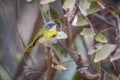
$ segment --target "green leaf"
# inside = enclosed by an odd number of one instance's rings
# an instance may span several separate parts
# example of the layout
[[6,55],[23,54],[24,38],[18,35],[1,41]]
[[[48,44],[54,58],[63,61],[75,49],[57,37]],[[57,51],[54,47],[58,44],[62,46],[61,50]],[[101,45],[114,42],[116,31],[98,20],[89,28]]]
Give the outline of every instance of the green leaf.
[[83,15],[77,15],[77,26],[84,26],[88,24],[88,22],[81,16]]
[[80,72],[76,72],[74,75],[73,80],[82,80],[80,79],[81,77],[79,73]]
[[62,57],[61,50],[58,44],[57,43],[55,44],[56,43],[52,44],[52,47],[56,53],[57,57],[61,60],[59,61],[62,61]]
[[97,10],[98,12],[99,7],[98,3],[96,1],[92,1],[90,4],[90,7],[87,11],[88,14],[91,14],[96,12]]
[[81,11],[81,13],[85,16],[87,16],[87,9],[91,8],[90,7],[90,2],[87,0],[80,0],[80,4],[79,7]]
[[50,7],[50,11],[51,17],[53,20],[56,19],[60,20],[60,15],[54,8]]
[[116,45],[110,44],[104,44],[102,48],[103,49],[101,49],[97,51],[96,52],[94,60],[94,62],[98,62],[105,59],[116,49]]
[[87,0],[90,2],[97,1],[95,0]]
[[71,9],[69,8],[73,7],[74,3],[75,5],[75,0],[66,0],[63,5],[63,9],[68,10],[66,9]]
[[51,7],[47,4],[45,4],[42,6],[42,10],[44,14],[48,19],[49,17],[53,19],[52,20],[56,19],[60,20],[60,15],[55,9]]
[[6,70],[0,65],[0,75],[3,80],[12,80],[10,76]]
[[57,0],[40,0],[40,4],[47,4],[55,1]]
[[95,36],[95,40],[102,43],[107,43],[108,42],[107,39],[103,34],[100,33]]
[[49,5],[47,4],[45,4],[41,6],[42,11],[45,16],[48,17],[49,17],[49,12],[48,14],[49,9]]
[[92,66],[95,73],[101,73],[101,67],[100,63],[93,63],[93,66]]
[[116,8],[111,8],[109,9],[112,14],[117,17],[119,14],[119,10]]
[[94,38],[94,36],[97,35],[93,32],[89,30],[91,29],[85,28],[84,28],[81,33],[81,35],[82,35],[89,38]]

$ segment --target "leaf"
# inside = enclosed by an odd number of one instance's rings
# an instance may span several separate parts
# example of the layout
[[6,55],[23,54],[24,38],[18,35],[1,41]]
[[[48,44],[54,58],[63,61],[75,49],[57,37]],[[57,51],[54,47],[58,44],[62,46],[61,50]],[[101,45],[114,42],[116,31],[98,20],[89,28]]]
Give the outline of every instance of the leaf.
[[116,8],[114,8],[110,7],[109,9],[111,13],[115,16],[118,16],[119,14],[119,10]]
[[59,60],[54,56],[52,56],[52,63],[55,64],[53,63],[58,64],[59,64]]
[[73,80],[80,80],[81,77],[79,72],[76,72],[74,75]]
[[66,71],[68,69],[66,67],[60,64],[56,64],[58,65],[52,65],[52,67],[58,70]]
[[95,46],[96,49],[91,48],[90,50],[89,48],[88,54],[91,55],[97,52],[97,51],[102,49],[103,45],[104,44],[99,43],[98,42]]
[[87,0],[90,2],[97,1],[95,0]]
[[85,16],[87,16],[87,9],[91,8],[90,7],[90,2],[87,0],[80,0],[80,4],[79,7],[81,11],[81,13]]
[[40,4],[47,4],[55,1],[57,0],[40,0]]
[[88,24],[88,22],[81,16],[83,15],[78,15],[77,18],[77,26],[84,26]]
[[25,0],[29,3],[32,3],[36,1],[34,0]]
[[107,43],[108,42],[107,39],[103,34],[100,33],[95,36],[95,40],[102,43]]
[[84,28],[81,33],[81,35],[82,35],[89,38],[93,38],[96,34],[93,32],[89,30],[91,29],[85,28]]
[[87,14],[91,14],[96,12],[97,10],[98,12],[99,7],[98,3],[96,1],[92,1],[90,5],[90,7],[87,11]]
[[60,20],[60,15],[54,8],[50,7],[50,11],[51,17],[53,20],[56,19]]
[[55,38],[58,39],[64,39],[68,38],[67,34],[65,32],[61,31],[60,30]]
[[6,70],[0,65],[0,77],[4,80],[12,80],[10,76]]
[[74,6],[75,2],[75,0],[66,0],[63,5],[63,9],[67,10],[68,9],[69,9]]
[[96,52],[94,60],[94,62],[98,62],[105,59],[116,49],[116,45],[110,44],[104,44],[102,48],[103,49],[101,49],[97,51]]
[[96,43],[95,46],[96,49],[98,50],[102,49],[103,45],[104,44],[98,43]]
[[61,56],[62,58],[61,50],[58,44],[57,43],[55,44],[56,43],[52,44],[52,48],[53,48],[57,56],[60,60],[61,61],[62,61]]
[[95,52],[99,50],[96,49],[89,49],[88,54],[91,55],[95,53]]
[[48,14],[49,9],[49,5],[47,4],[45,4],[41,6],[42,11],[45,16],[48,17],[49,17],[49,12]]
[[118,48],[117,48],[116,52],[114,54],[110,59],[111,63],[112,62],[116,60],[120,59],[120,47]]
[[47,18],[51,17],[53,21],[55,19],[56,19],[60,20],[60,15],[55,9],[51,7],[47,4],[46,4],[42,6],[42,10],[44,14]]

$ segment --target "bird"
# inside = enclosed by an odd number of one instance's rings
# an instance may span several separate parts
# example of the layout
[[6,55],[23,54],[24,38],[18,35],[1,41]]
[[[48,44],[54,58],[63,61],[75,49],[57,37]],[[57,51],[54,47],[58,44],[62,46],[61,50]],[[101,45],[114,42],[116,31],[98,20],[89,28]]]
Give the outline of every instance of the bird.
[[36,43],[40,38],[49,39],[56,36],[58,33],[59,28],[60,30],[60,21],[56,20],[51,20],[53,21],[49,21],[41,27],[41,28],[34,37],[31,43],[26,46],[24,50],[24,52],[30,52],[35,45]]

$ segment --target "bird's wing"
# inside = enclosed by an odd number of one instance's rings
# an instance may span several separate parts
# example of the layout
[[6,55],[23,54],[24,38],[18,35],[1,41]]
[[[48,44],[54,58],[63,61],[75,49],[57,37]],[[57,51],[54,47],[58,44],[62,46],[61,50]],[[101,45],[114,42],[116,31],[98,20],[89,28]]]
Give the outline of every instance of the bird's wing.
[[25,48],[24,52],[30,52],[33,47],[34,47],[36,42],[37,42],[37,40],[43,36],[45,29],[44,27],[40,29],[33,39],[31,43],[27,46]]

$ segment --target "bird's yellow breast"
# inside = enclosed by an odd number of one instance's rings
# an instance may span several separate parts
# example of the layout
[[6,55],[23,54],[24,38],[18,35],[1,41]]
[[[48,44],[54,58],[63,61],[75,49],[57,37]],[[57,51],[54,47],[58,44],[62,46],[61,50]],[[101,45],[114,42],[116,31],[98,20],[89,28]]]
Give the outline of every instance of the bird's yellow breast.
[[45,31],[43,37],[46,38],[50,38],[54,36],[54,35],[58,35],[56,34],[58,33],[56,29],[52,30],[49,30]]

